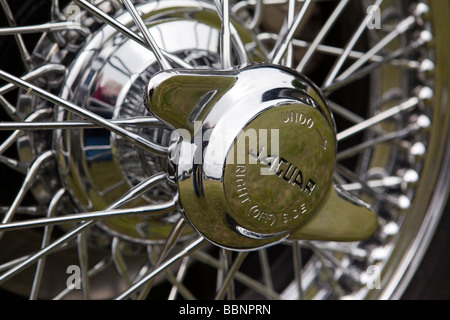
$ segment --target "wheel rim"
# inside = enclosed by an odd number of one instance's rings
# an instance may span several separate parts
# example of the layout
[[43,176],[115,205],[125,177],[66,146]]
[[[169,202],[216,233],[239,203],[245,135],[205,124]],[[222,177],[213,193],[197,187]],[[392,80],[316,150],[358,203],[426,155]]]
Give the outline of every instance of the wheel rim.
[[[128,214],[135,214],[144,210],[135,204],[131,205],[131,209],[115,210],[120,204],[142,194],[144,189],[158,184],[166,178],[166,174],[157,175],[157,171],[164,171],[167,164],[162,163],[153,171],[148,167],[145,177],[136,172],[130,171],[136,180],[128,185],[132,192],[125,191],[126,197],[106,201],[100,206],[85,206],[77,204],[82,197],[92,203],[93,198],[87,195],[77,196],[75,190],[76,183],[66,181],[73,181],[79,178],[72,175],[59,175],[53,179],[52,172],[58,171],[51,159],[56,154],[63,155],[69,148],[63,141],[73,140],[76,130],[55,129],[53,137],[44,136],[27,130],[19,140],[19,133],[11,135],[13,142],[9,143],[8,138],[3,141],[2,150],[17,145],[19,149],[18,161],[6,156],[2,162],[10,169],[25,172],[27,178],[13,198],[12,203],[5,203],[4,228],[2,232],[3,244],[11,243],[10,234],[27,231],[26,221],[31,218],[37,218],[28,215],[42,206],[48,207],[43,215],[48,217],[34,221],[35,225],[47,226],[45,232],[51,234],[52,228],[49,223],[51,215],[62,217],[51,224],[58,224],[69,221],[72,225],[65,224],[57,229],[67,238],[71,235],[72,241],[63,240],[59,243],[71,243],[74,253],[61,262],[58,268],[62,268],[61,285],[59,289],[52,289],[42,277],[44,263],[50,265],[50,257],[59,254],[56,252],[44,259],[52,247],[48,247],[49,238],[44,237],[44,246],[48,251],[38,250],[41,240],[34,241],[38,248],[29,247],[28,251],[12,258],[5,256],[2,266],[4,273],[0,276],[0,280],[6,288],[16,287],[24,281],[23,288],[18,290],[25,295],[31,290],[31,298],[43,297],[50,298],[55,296],[61,298],[71,291],[76,297],[91,298],[131,297],[144,298],[150,292],[157,291],[153,287],[164,287],[167,282],[174,284],[169,293],[171,298],[181,294],[185,298],[192,297],[192,292],[184,285],[178,281],[186,277],[186,266],[191,265],[194,260],[199,264],[209,265],[217,268],[217,285],[214,289],[216,298],[237,298],[240,292],[245,297],[245,290],[239,289],[238,281],[258,293],[258,297],[275,298],[341,298],[345,297],[360,298],[380,298],[399,297],[413,274],[428,243],[439,218],[448,190],[446,183],[449,173],[444,170],[448,155],[446,143],[436,137],[443,132],[448,132],[448,115],[440,116],[445,108],[444,96],[446,79],[444,57],[448,49],[440,38],[445,31],[445,13],[448,13],[448,5],[431,1],[427,5],[421,4],[410,17],[411,8],[406,8],[401,4],[385,3],[383,8],[385,28],[379,31],[368,28],[367,23],[375,20],[367,20],[361,32],[367,34],[369,47],[364,50],[370,53],[365,56],[359,53],[349,46],[348,56],[361,65],[350,65],[348,72],[338,73],[344,69],[340,62],[346,60],[345,47],[330,67],[331,71],[326,78],[322,89],[331,102],[334,98],[332,91],[354,85],[357,79],[347,80],[360,72],[362,78],[361,82],[369,83],[370,93],[375,98],[367,99],[371,106],[368,111],[370,120],[374,120],[380,113],[386,116],[387,121],[380,122],[376,130],[364,130],[364,135],[348,144],[342,143],[347,137],[354,138],[354,130],[359,132],[355,126],[346,124],[345,120],[358,122],[362,117],[351,111],[346,112],[337,104],[332,102],[330,106],[336,118],[341,117],[344,121],[338,122],[338,143],[348,154],[338,150],[338,166],[337,173],[343,187],[365,197],[378,211],[380,222],[380,228],[374,236],[367,241],[349,244],[307,241],[291,241],[278,246],[285,248],[288,243],[292,248],[292,254],[288,260],[296,267],[291,275],[295,280],[281,289],[273,285],[275,269],[269,270],[269,256],[276,255],[270,250],[262,249],[257,253],[242,252],[235,254],[221,248],[217,257],[212,256],[216,249],[212,249],[207,245],[202,247],[207,249],[197,250],[204,242],[190,228],[177,214],[173,214],[175,203],[170,197],[170,185],[157,188],[158,194],[143,196],[150,205],[144,208],[146,213],[153,212],[170,212],[162,218],[167,226],[161,235],[154,237],[145,236],[144,240],[123,230],[131,227],[135,228],[141,221],[111,226],[106,222],[97,222],[97,219],[115,215],[121,219]],[[242,52],[242,42],[236,40],[236,31],[243,38],[243,29],[249,28],[247,36],[252,35],[250,29],[268,28],[266,20],[258,15],[262,8],[267,13],[270,5],[258,1],[254,3],[244,1],[230,4],[226,1],[217,6],[221,16],[218,21],[222,21],[221,32],[216,26],[215,33],[222,34],[220,50],[202,57],[208,61],[206,67],[215,68],[214,63],[220,63],[225,67],[234,64],[232,56],[238,61],[249,59],[248,51]],[[272,62],[288,64],[299,61],[298,70],[303,71],[309,68],[312,75],[317,67],[306,62],[315,60],[307,58],[312,51],[304,51],[314,47],[302,40],[305,33],[296,36],[292,41],[276,42],[281,38],[268,32],[260,32],[254,40],[246,43],[247,46],[263,42],[255,57],[251,57],[250,61],[257,61],[265,50],[270,52],[270,41],[275,40],[275,49],[271,57]],[[87,22],[81,20],[83,27],[91,30],[82,29],[76,22],[70,28],[79,27],[69,37],[73,42],[68,44],[63,32],[55,32],[56,27],[52,26],[52,36],[44,36],[31,58],[37,59],[36,52],[47,47],[49,40],[60,47],[59,55],[66,49],[68,56],[77,54],[85,44],[80,39],[85,39],[84,32],[94,34],[87,37],[87,45],[95,43],[91,40],[100,35],[94,26],[100,22]],[[64,269],[71,265],[80,266],[82,274],[102,274],[101,270],[109,263],[111,267],[104,272],[104,277],[112,272],[118,279],[107,296],[95,296],[100,291],[90,283],[89,276],[81,276],[81,290],[67,289],[65,280],[68,276]],[[21,124],[31,113],[30,123],[50,119],[48,115],[56,110],[48,107],[37,107],[40,100],[33,100],[30,104],[29,92],[21,91],[15,106],[11,108],[9,103],[2,103],[9,116]],[[43,94],[48,96],[47,91],[52,92],[52,84],[57,89],[60,85],[59,80],[61,71],[69,73],[69,78],[64,80],[66,86],[79,87],[80,80],[69,81],[83,72],[73,72],[78,63],[84,62],[74,57],[68,58],[71,63],[61,60],[54,66],[46,64],[46,70],[33,67],[42,73],[32,81],[38,87],[43,74],[54,76],[47,79],[47,87]],[[117,139],[124,137],[134,143],[144,134],[140,131],[127,130],[107,123],[105,127],[113,132],[113,137],[118,171],[123,174],[128,170],[120,169],[125,167],[129,170],[129,164],[121,163],[129,152],[130,147],[118,147]],[[326,10],[317,5],[306,1],[302,6],[289,0],[286,18],[290,22],[299,22],[300,26],[320,9]],[[157,58],[153,64],[160,64],[163,68],[180,62],[184,57],[173,57],[174,52],[167,54],[155,49]],[[256,281],[238,269],[245,270],[247,261],[255,260],[250,255],[256,255],[259,261],[257,264],[260,269],[257,273],[260,281]],[[96,6],[90,6],[83,1],[77,1],[78,13],[85,17],[100,14],[93,12]],[[62,123],[71,120],[86,122],[79,117],[73,117],[71,112],[63,112],[60,108],[58,118],[52,117]],[[404,116],[400,111],[396,112],[395,121],[388,123],[392,116],[386,114],[392,106],[413,109]],[[238,15],[245,22],[237,22],[238,32],[228,26],[229,10],[234,11],[232,15]],[[23,269],[38,262],[38,271],[31,275],[31,280],[20,276]],[[38,205],[20,206],[24,196],[29,191],[35,196]],[[68,169],[63,167],[67,160],[58,160],[59,171],[79,172],[85,168],[78,164]],[[381,290],[373,290],[373,270],[381,270],[380,281]],[[356,162],[349,164],[344,160],[349,158],[349,149],[356,144],[359,149],[353,149],[358,156]],[[337,51],[331,44],[316,46],[316,52]],[[397,32],[390,47],[380,44],[397,28]],[[64,91],[58,95],[64,100],[77,104],[83,103],[84,99],[75,101]],[[345,12],[345,1],[341,1],[331,12],[340,13]],[[101,119],[92,118],[90,114],[82,115],[98,125],[105,125]],[[205,2],[202,12],[216,10],[213,4]],[[120,122],[123,114],[136,112],[115,110],[118,118],[111,118]],[[116,10],[112,2],[105,1],[103,5],[104,10]],[[128,19],[127,27],[134,22],[123,7],[122,16]],[[147,224],[158,229],[161,221],[150,220]],[[368,141],[376,141],[384,138],[369,148],[363,144]],[[69,209],[72,215],[62,215],[61,206]],[[60,9],[57,1],[53,1],[53,11],[56,12]],[[439,188],[440,192],[434,193],[430,192],[430,185]],[[25,31],[16,31],[6,30],[5,34],[17,33],[23,35]],[[153,144],[146,144],[144,148],[156,152]],[[6,1],[2,1],[3,11],[8,11],[9,6]],[[429,4],[430,13],[422,12],[419,17],[418,10],[425,10]],[[407,149],[409,154],[406,158],[398,154]],[[76,212],[90,212],[90,216],[84,215],[76,216]],[[2,73],[2,78],[14,82],[6,73]],[[99,174],[98,170],[88,171],[85,175]],[[98,254],[107,256],[104,260],[94,258]],[[432,32],[435,38],[431,43],[427,37]],[[146,113],[137,113],[147,117],[147,121],[154,120]],[[145,12],[151,13],[154,9],[143,9],[145,5],[139,7]],[[56,59],[58,54],[48,52],[48,56]],[[29,104],[34,106],[33,113],[26,109]],[[97,218],[77,225],[77,223],[93,217]],[[176,253],[168,259],[167,255],[169,250]],[[414,81],[414,87],[421,87],[419,91],[414,91],[411,85]],[[154,157],[144,158],[146,162],[151,161],[155,162]],[[329,16],[326,16],[319,27],[323,27]],[[176,8],[175,4],[167,4],[169,9]],[[290,36],[286,29],[279,34]],[[393,91],[394,87],[400,87],[400,93]],[[320,39],[315,34],[310,42]],[[437,64],[438,68],[428,69],[433,64]],[[297,8],[298,15],[294,15],[293,7]],[[370,75],[370,82],[362,75]],[[410,48],[408,52],[395,51]],[[432,88],[434,94],[430,95],[428,88]],[[163,138],[159,137],[155,142],[162,142]],[[357,175],[347,170],[349,166]],[[188,2],[183,0],[182,5],[187,6]],[[26,51],[22,49],[22,55],[26,57]],[[126,95],[128,100],[137,99]],[[93,151],[98,152],[103,148],[99,147]],[[88,130],[79,129],[79,132],[88,132]],[[386,147],[381,143],[391,142]],[[152,2],[146,5],[150,7],[155,4]],[[18,111],[19,117],[14,113],[14,109]],[[65,138],[63,132],[70,132]],[[25,231],[11,231],[6,228]],[[156,197],[157,205],[151,198]],[[20,37],[16,37],[16,41],[20,43]],[[107,144],[104,149],[108,149],[111,145]],[[137,155],[136,158],[142,159],[142,155]],[[380,50],[370,49],[378,46]],[[50,143],[41,141],[51,139]],[[25,217],[16,218],[23,213]],[[162,275],[166,269],[165,280]],[[197,58],[203,55],[197,52]],[[391,81],[395,77],[401,80]],[[256,267],[250,263],[250,269]],[[101,180],[94,180],[93,185]],[[139,211],[132,211],[134,206]],[[27,151],[33,149],[32,155]],[[85,70],[94,71],[91,67]],[[72,111],[80,111],[72,107]],[[20,130],[16,123],[15,129]],[[81,148],[75,153],[80,154]],[[410,257],[416,252],[415,258]],[[287,282],[284,278],[280,283]],[[142,81],[148,81],[148,76]],[[143,136],[148,139],[151,135]],[[132,179],[130,173],[127,178]],[[34,183],[27,183],[28,179]],[[61,185],[56,181],[63,181]],[[32,252],[39,252],[33,256]],[[100,261],[96,265],[93,261]],[[410,100],[419,97],[419,100]],[[198,23],[202,21],[193,19]],[[146,39],[150,45],[151,40]],[[233,44],[230,39],[235,39]],[[300,59],[294,55],[300,55]],[[59,295],[54,293],[61,291]],[[57,265],[56,261],[51,263]]]

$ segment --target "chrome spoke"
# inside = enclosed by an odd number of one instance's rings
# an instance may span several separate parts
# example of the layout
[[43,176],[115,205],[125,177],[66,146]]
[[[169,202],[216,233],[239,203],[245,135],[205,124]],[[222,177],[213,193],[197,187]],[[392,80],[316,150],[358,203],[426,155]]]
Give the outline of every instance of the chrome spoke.
[[404,128],[397,131],[386,133],[372,139],[353,146],[347,149],[340,151],[337,155],[336,159],[339,161],[344,159],[355,155],[370,148],[386,143],[391,142],[395,140],[402,139],[418,131],[419,130],[428,128],[430,124],[430,120],[425,116],[419,116],[416,122]]
[[[34,277],[32,287],[30,294],[30,300],[37,300],[38,296],[45,264],[46,260],[44,256],[43,258],[38,260]],[[53,217],[56,213],[57,208],[66,191],[64,189],[60,189],[55,195],[52,200],[50,204],[48,209],[47,216],[49,218]],[[44,230],[43,236],[41,244],[41,249],[44,249],[49,243],[51,239],[51,234],[53,230],[53,226],[46,226]]]
[[232,50],[231,42],[230,13],[229,0],[221,0],[220,6],[221,4],[222,20],[221,38],[220,47],[220,53],[222,61],[222,68],[227,69],[232,67]]
[[367,259],[368,253],[366,250],[359,248],[354,244],[337,243],[329,242],[315,242],[314,245],[318,248],[331,252],[341,253],[362,260]]
[[[132,40],[143,46],[153,52],[152,48],[148,44],[145,39],[137,35],[132,31],[123,25],[115,19],[109,15],[103,12],[92,4],[85,0],[74,0],[74,2],[78,4],[84,8],[92,14],[102,20],[106,23]],[[190,69],[192,66],[175,56],[163,50],[160,50],[161,54],[167,59],[168,59],[178,66],[184,68]]]
[[215,299],[216,300],[220,300],[224,298],[230,286],[231,286],[236,273],[241,265],[244,261],[248,254],[248,252],[239,252],[233,263],[227,271],[227,273],[221,286],[221,287],[216,294]]
[[[103,271],[111,264],[111,257],[106,257],[100,261],[90,269],[87,276],[90,278],[92,278],[99,273]],[[72,286],[68,286],[62,291],[53,298],[53,300],[60,300],[62,299],[75,289],[75,286],[71,287]]]
[[301,248],[297,240],[292,245],[293,256],[294,264],[295,280],[297,287],[298,299],[300,300],[304,300],[304,293],[302,281],[302,263],[301,252]]
[[[186,226],[186,220],[181,217],[178,221],[173,227],[172,230],[167,238],[163,247],[160,253],[157,261],[154,266],[158,267],[162,263],[169,253],[177,243],[183,231]],[[153,285],[153,281],[149,281],[139,294],[138,300],[139,299],[141,300],[146,298],[150,290]]]
[[[14,36],[17,44],[24,67],[28,70],[30,69],[30,63],[31,57],[25,45],[25,43],[21,34],[15,34]],[[0,0],[0,4],[2,7],[4,15],[5,14],[9,24],[11,27],[15,27],[16,23],[14,17],[8,4],[7,0]]]
[[51,253],[61,246],[68,242],[79,234],[96,223],[93,221],[89,221],[77,227],[71,231],[62,236],[52,243],[43,249],[32,255],[25,260],[19,264],[10,269],[6,272],[0,275],[0,284],[4,282],[18,274],[38,261],[45,256]]
[[76,213],[58,217],[30,219],[18,222],[5,223],[0,224],[0,232],[7,231],[21,230],[29,228],[33,228],[58,224],[72,223],[89,220],[93,221],[121,216],[128,216],[150,214],[156,214],[156,215],[174,210],[177,205],[177,198],[173,199],[164,203],[156,204],[151,204],[146,206],[131,208],[119,209],[115,209],[133,200],[155,185],[167,180],[166,173],[162,173],[153,176],[144,181],[140,184],[133,188],[125,195],[105,210],[83,213]]
[[[347,59],[350,52],[354,47],[356,43],[364,32],[367,27],[368,23],[372,20],[376,12],[372,10],[364,19],[357,29],[347,45],[344,51],[339,58],[325,80],[323,86],[326,87],[330,85],[333,82],[344,63]],[[379,9],[384,0],[377,0],[373,6]]]
[[382,193],[375,189],[370,186],[367,181],[363,181],[357,174],[351,171],[339,164],[337,164],[336,169],[338,173],[342,175],[349,180],[353,182],[359,184],[347,184],[346,188],[355,190],[357,189],[363,191],[374,198],[383,202],[391,205],[401,210],[407,209],[410,205],[410,201],[406,196],[402,196],[398,198],[392,195],[388,194]]
[[343,11],[349,2],[349,0],[341,0],[337,6],[314,40],[311,44],[300,62],[296,68],[297,72],[302,72],[307,64],[310,60],[315,52],[325,37],[330,31],[333,26],[337,20],[341,15]]
[[[238,270],[235,275],[235,279],[268,299],[272,299],[279,300],[281,296],[272,289],[264,285],[259,281],[255,280],[243,273]],[[203,251],[197,251],[193,253],[193,257],[197,260],[218,270],[219,271],[224,269],[224,265],[216,259],[212,257]]]
[[0,96],[0,103],[3,108],[11,119],[17,121],[21,121],[20,117],[17,114],[16,108],[11,104],[1,95]]
[[88,268],[88,262],[87,239],[87,234],[86,232],[78,234],[77,239],[77,249],[78,259],[80,270],[80,274],[82,298],[85,300],[89,300],[91,298],[90,289],[90,280],[88,274],[89,269]]
[[368,119],[345,130],[337,134],[337,140],[340,141],[345,139],[366,129],[392,117],[401,113],[409,110],[415,107],[419,104],[420,100],[418,97],[413,97],[400,104],[378,114]]
[[312,242],[308,241],[309,242],[305,242],[305,245],[312,249],[315,253],[324,259],[332,264],[335,268],[335,269],[348,276],[352,279],[357,282],[361,282],[360,281],[359,277],[358,277],[348,269],[346,265],[343,265],[342,261],[341,261],[335,257],[332,253],[317,246]]
[[74,22],[56,22],[54,23],[48,23],[37,25],[16,27],[0,28],[0,36],[24,34],[33,33],[54,32],[68,30],[74,30],[78,32],[85,37],[89,35],[90,31],[78,23]]
[[157,60],[160,65],[161,69],[166,70],[171,69],[172,67],[167,59],[166,59],[158,45],[156,43],[154,39],[141,17],[139,13],[133,4],[130,0],[122,0],[127,9],[133,18],[133,19],[144,37],[146,42],[152,50]]
[[[48,74],[53,74],[62,75],[66,71],[66,67],[62,65],[58,64],[47,64],[45,65],[37,68],[29,72],[21,77],[22,80],[27,81],[31,81]],[[16,87],[18,87],[11,83],[8,83],[0,88],[0,95],[3,95],[15,89]]]
[[[11,147],[23,133],[23,131],[21,130],[16,130],[7,138],[6,138],[0,146],[0,155],[4,153],[7,149]],[[51,110],[47,109],[41,109],[37,111],[28,116],[25,120],[25,122],[31,122],[51,113]]]
[[[418,70],[420,67],[420,63],[417,61],[407,59],[401,57],[406,54],[403,51],[401,54],[397,54],[396,56],[389,59],[385,59],[385,57],[378,55],[374,55],[370,57],[369,61],[378,63],[382,62],[380,66],[387,64],[403,68],[414,70]],[[316,52],[338,57],[342,55],[345,49],[323,44],[319,44],[317,47]],[[310,48],[313,43],[306,41],[298,39],[293,39],[291,42],[294,47],[306,49]],[[348,54],[348,59],[357,60],[361,58],[365,53],[355,50],[351,50]],[[279,37],[275,34],[263,33],[258,36],[261,41],[275,40]]]
[[[291,25],[294,23],[296,4],[296,0],[288,0],[288,9],[287,13],[286,20],[287,25]],[[286,50],[284,58],[282,60],[283,65],[290,67],[292,66],[293,58],[293,48],[292,41],[290,41],[288,46]]]
[[[168,270],[165,270],[165,277],[166,275],[168,281],[172,284],[172,288],[177,288],[177,292],[179,292],[184,299],[189,300],[197,300],[190,290],[182,283],[182,278],[183,280],[182,274],[178,273],[177,277],[174,276],[173,273]],[[185,257],[184,257],[181,263],[181,265],[182,265],[186,258],[187,260],[189,256]],[[171,300],[169,295],[168,301],[169,300]]]
[[284,56],[289,44],[293,38],[295,32],[296,32],[299,25],[302,21],[306,13],[312,2],[311,0],[305,0],[300,10],[296,16],[292,24],[288,26],[288,31],[284,34],[280,35],[281,43],[276,47],[274,49],[272,54],[271,63],[275,64],[279,64]]
[[354,73],[369,60],[372,56],[376,54],[384,48],[395,39],[409,30],[415,25],[416,21],[416,16],[410,16],[397,24],[393,31],[392,31],[377,43],[366,53],[343,72],[336,79],[337,81],[342,80],[347,78]]
[[[4,282],[30,266],[43,257],[53,252],[61,246],[65,244],[82,232],[95,225],[96,221],[92,220],[90,221],[81,223],[81,224],[65,234],[44,248],[40,250],[6,272],[0,275],[0,284]],[[111,210],[120,206],[134,199],[137,195],[146,190],[160,183],[161,181],[159,176],[149,179],[149,183],[145,187],[147,188],[142,188],[142,185],[139,185],[125,194],[118,200],[109,206],[106,210]],[[158,211],[160,209],[157,205],[154,211]]]
[[184,287],[183,282],[184,279],[188,270],[188,265],[190,260],[190,256],[187,256],[182,259],[178,272],[175,279],[176,281],[172,286],[171,290],[169,294],[168,300],[175,300],[178,293],[179,291],[185,299],[189,299],[194,300],[194,296]]
[[[154,204],[145,206],[126,209],[113,209],[84,213],[72,214],[64,216],[49,218],[44,218],[30,219],[17,222],[5,222],[0,225],[0,232],[20,230],[60,224],[73,223],[89,220],[94,221],[117,217],[155,214],[156,215],[174,210],[176,207],[176,198],[174,200],[159,204]],[[9,212],[16,208],[16,206],[10,208]],[[9,215],[10,220],[11,215]]]
[[[230,50],[231,48],[231,43],[237,48],[236,53],[240,61],[240,63],[245,64],[249,62],[247,54],[247,51],[236,29],[230,21],[229,27],[229,31],[232,38],[232,40],[230,44]],[[216,9],[217,13],[223,22],[223,16],[221,0],[214,0],[214,2]]]
[[322,87],[323,92],[325,95],[329,95],[336,90],[366,76],[371,72],[384,66],[390,63],[394,60],[400,58],[409,54],[415,51],[419,48],[428,43],[433,39],[431,35],[428,31],[424,31],[420,34],[419,38],[408,45],[399,49],[385,57],[381,60],[368,65],[350,75],[346,78],[339,80],[334,81],[326,86]]
[[[0,122],[0,130],[45,130],[68,129],[98,128],[102,128],[98,124],[88,121],[54,121],[50,122]],[[163,123],[155,117],[134,117],[136,118],[116,119],[108,120],[113,124],[125,127],[164,127]]]
[[121,245],[122,247],[122,242],[118,237],[114,237],[112,240],[111,247],[111,257],[115,267],[120,276],[124,281],[127,287],[131,286],[132,283],[125,260],[122,254]]
[[328,100],[328,105],[335,115],[338,115],[351,122],[355,124],[357,124],[365,120],[364,119],[364,118],[356,114],[344,107],[331,100]]
[[1,163],[7,166],[12,169],[21,173],[26,174],[28,170],[28,165],[22,162],[0,155],[0,163]]
[[151,272],[145,276],[122,294],[115,299],[120,300],[125,299],[145,285],[149,282],[156,276],[169,267],[193,251],[197,250],[206,242],[202,237],[198,237],[198,238],[194,240],[183,248],[181,251],[174,255],[170,258],[166,260],[157,267]]
[[[44,164],[50,160],[54,158],[54,151],[47,151],[37,158],[32,165],[29,170],[20,189],[17,194],[11,206],[4,216],[0,225],[6,224],[12,220],[15,214],[17,209],[20,205],[26,194],[30,188],[34,181],[39,171]],[[4,232],[0,232],[0,240],[2,237]]]
[[263,281],[265,286],[271,290],[273,290],[273,281],[271,273],[270,264],[270,263],[266,249],[262,249],[258,252],[259,258],[259,262],[261,266],[261,269]]
[[84,118],[88,119],[102,127],[127,139],[134,144],[139,147],[160,156],[166,156],[168,151],[167,148],[153,143],[142,137],[123,128],[88,110],[82,108],[76,105],[34,85],[12,75],[0,70],[0,78],[10,82],[15,85],[31,92],[50,102],[62,107]]

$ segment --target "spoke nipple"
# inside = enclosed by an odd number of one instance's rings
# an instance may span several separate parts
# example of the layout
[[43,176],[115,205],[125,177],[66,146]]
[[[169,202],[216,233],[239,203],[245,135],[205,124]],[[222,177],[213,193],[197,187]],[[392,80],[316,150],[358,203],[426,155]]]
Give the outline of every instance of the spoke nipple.
[[409,208],[411,204],[411,202],[409,198],[405,195],[400,195],[397,199],[397,204],[399,208],[404,210]]
[[383,260],[388,256],[389,252],[389,248],[385,247],[378,247],[371,251],[369,259],[372,263]]
[[419,68],[419,72],[426,73],[434,70],[435,69],[435,65],[433,61],[429,59],[424,59],[420,64]]
[[397,223],[392,221],[392,222],[387,223],[382,229],[382,233],[386,236],[392,236],[396,235],[399,231],[399,227]]
[[414,183],[418,181],[419,180],[419,176],[417,172],[416,171],[412,169],[407,169],[403,174],[403,178],[404,182],[408,183]]
[[421,142],[417,142],[412,146],[410,150],[410,154],[414,156],[422,156],[425,154],[426,150],[426,149],[425,145]]
[[421,129],[426,129],[430,127],[431,125],[431,121],[429,117],[425,115],[421,115],[417,118],[416,123]]
[[426,30],[420,32],[419,38],[423,43],[427,43],[431,41],[433,39],[433,35],[430,31]]
[[418,94],[418,98],[423,101],[427,102],[427,101],[432,99],[434,95],[434,93],[432,89],[428,87],[422,87],[424,88],[420,88]]
[[419,2],[415,7],[413,11],[413,15],[416,17],[420,17],[419,18],[428,13],[429,13],[429,6],[426,4],[422,2]]
[[401,177],[403,181],[400,185],[401,189],[405,192],[419,181],[419,175],[415,170],[411,169],[403,169],[398,171],[398,173]]

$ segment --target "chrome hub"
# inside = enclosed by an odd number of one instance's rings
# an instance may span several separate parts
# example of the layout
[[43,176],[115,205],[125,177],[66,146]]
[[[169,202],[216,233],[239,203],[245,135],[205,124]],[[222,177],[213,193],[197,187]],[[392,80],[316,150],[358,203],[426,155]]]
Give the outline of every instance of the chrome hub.
[[[171,161],[175,169],[181,204],[187,218],[198,232],[216,244],[230,249],[245,250],[262,247],[283,240],[309,221],[330,199],[329,194],[334,192],[332,180],[336,155],[336,137],[333,119],[319,90],[309,79],[287,68],[266,64],[256,64],[230,71],[200,71],[178,70],[163,71],[153,76],[148,85],[147,96],[150,111],[174,129],[171,148]],[[373,224],[373,215],[369,215]]]
[[[67,52],[55,50],[53,60],[63,57],[62,63],[70,64],[70,71],[63,81],[64,85],[60,90],[60,97],[109,120],[136,119],[141,124],[127,126],[127,130],[136,134],[155,144],[166,146],[169,142],[170,132],[159,123],[142,124],[143,120],[150,116],[142,102],[143,89],[151,76],[159,70],[158,59],[153,53],[109,25],[97,28],[92,24],[93,33],[77,49],[71,61]],[[58,175],[41,179],[45,187],[34,188],[34,194],[46,191],[47,199],[58,188],[49,186],[49,181],[61,181],[70,193],[71,200],[80,212],[104,210],[128,190],[157,173],[167,170],[167,158],[156,155],[135,147],[130,141],[106,129],[68,129],[54,130],[53,137],[46,139],[53,141],[51,146],[41,146],[43,140],[38,134],[32,133],[22,139],[19,151],[22,159],[32,163],[35,154],[40,154],[38,149],[53,148],[56,152]],[[149,31],[154,35],[159,47],[198,69],[210,69],[220,67],[220,49],[218,43],[220,35],[220,19],[213,5],[206,1],[180,1],[146,2],[136,7],[143,15]],[[157,217],[135,217],[111,219],[99,224],[109,232],[133,241],[155,243],[165,240],[174,223],[179,217],[177,211]],[[260,60],[263,54],[254,37],[246,28],[240,27],[237,36],[245,40],[240,47],[249,47],[245,52],[234,49],[238,63],[242,59]],[[134,207],[166,201],[174,196],[166,183],[162,183],[128,205]],[[20,109],[26,114],[44,107],[42,98],[31,103],[25,93]],[[51,121],[83,121],[82,117],[60,108]],[[115,18],[122,24],[132,29],[136,28],[132,15],[123,11]],[[49,49],[51,36],[41,39],[42,48],[38,46],[36,52]],[[44,199],[39,193],[37,198]]]

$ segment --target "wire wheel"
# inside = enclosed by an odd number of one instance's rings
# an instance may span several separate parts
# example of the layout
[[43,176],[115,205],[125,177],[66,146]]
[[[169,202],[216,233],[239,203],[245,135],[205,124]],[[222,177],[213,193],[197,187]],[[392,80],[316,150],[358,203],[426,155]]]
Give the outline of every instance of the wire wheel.
[[[448,195],[449,164],[449,47],[446,42],[450,4],[441,0],[311,1],[279,0],[207,1],[56,0],[15,2],[0,0],[3,11],[0,30],[0,174],[2,178],[0,204],[0,285],[5,292],[32,299],[378,299],[400,298],[418,267],[436,229]],[[240,123],[230,141],[237,141],[242,128],[279,130],[279,146],[284,156],[262,155],[261,145],[245,153],[261,168],[270,168],[269,177],[255,178],[255,172],[223,160],[216,178],[207,157],[213,143],[201,139],[223,135]],[[201,145],[201,165],[185,155],[188,141],[197,150]],[[238,146],[227,142],[225,153]],[[193,138],[180,137],[184,132]]]

